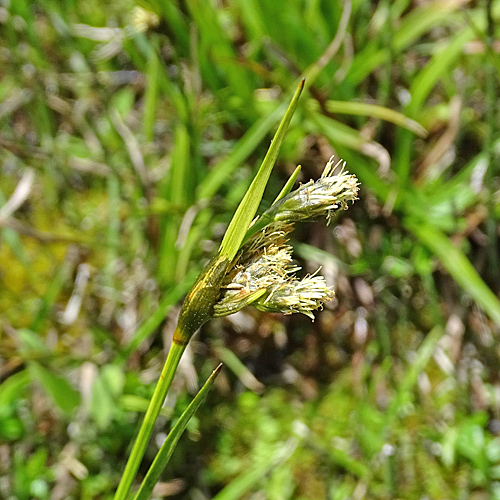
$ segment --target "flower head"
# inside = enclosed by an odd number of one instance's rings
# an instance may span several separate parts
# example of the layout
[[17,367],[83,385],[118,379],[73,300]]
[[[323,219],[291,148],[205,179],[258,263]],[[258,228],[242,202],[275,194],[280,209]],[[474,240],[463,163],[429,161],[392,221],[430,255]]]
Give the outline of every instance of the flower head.
[[[296,312],[302,313],[314,319],[312,311],[322,307],[325,302],[332,299],[334,295],[333,290],[327,286],[324,278],[316,274],[299,279],[293,274],[301,268],[292,263],[292,249],[287,243],[289,234],[293,229],[293,224],[297,221],[316,219],[324,215],[329,222],[332,213],[340,208],[347,209],[347,202],[357,200],[358,184],[356,177],[344,171],[345,162],[337,162],[335,167],[331,158],[318,182],[311,181],[292,192],[271,206],[253,226],[255,233],[241,248],[222,283],[220,300],[214,305],[214,316],[224,316],[236,312],[250,304],[263,311],[290,314]],[[332,175],[335,168],[342,164],[342,169],[338,175]]]
[[154,13],[139,6],[135,6],[132,10],[131,17],[131,24],[137,33],[144,33],[149,30],[155,28],[159,25],[160,21],[158,15]]
[[322,276],[312,275],[299,280],[294,277],[283,283],[279,283],[270,288],[267,294],[260,297],[253,304],[257,309],[267,312],[280,312],[285,314],[298,313],[304,314],[314,320],[314,316],[312,311],[322,307],[325,302],[332,299],[334,295],[333,289],[327,286],[325,280]]
[[285,282],[289,279],[289,275],[300,268],[291,264],[292,260],[292,248],[286,244],[288,233],[292,231],[293,226],[282,222],[277,222],[269,225],[252,237],[240,250],[231,269],[222,284],[223,298],[214,306],[215,316],[224,316],[236,312],[264,295],[268,295],[268,291],[278,283]]
[[[261,217],[265,220],[293,222],[307,220],[314,220],[326,216],[328,223],[336,210],[348,208],[347,202],[356,200],[359,188],[357,178],[344,170],[346,162],[339,160],[335,165],[331,157],[324,170],[320,179],[316,181],[311,180],[272,205]],[[339,174],[333,175],[334,170],[341,165],[341,170]]]

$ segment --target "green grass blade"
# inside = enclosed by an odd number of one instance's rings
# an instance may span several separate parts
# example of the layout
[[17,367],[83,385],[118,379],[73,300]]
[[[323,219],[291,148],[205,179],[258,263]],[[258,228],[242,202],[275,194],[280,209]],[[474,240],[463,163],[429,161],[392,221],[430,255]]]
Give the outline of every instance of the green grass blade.
[[273,204],[277,202],[289,193],[292,189],[300,173],[301,169],[301,165],[298,165],[292,174],[283,188],[274,201]]
[[[146,398],[130,394],[123,394],[119,399],[119,403],[122,408],[127,411],[139,413],[146,413],[150,401]],[[164,406],[160,411],[159,415],[170,418],[172,414],[172,409]]]
[[[18,234],[12,229],[3,227],[0,231],[1,240],[5,242],[12,250],[17,259],[22,263],[24,267],[29,268],[30,264],[30,260],[23,245],[22,241]],[[0,190],[0,205],[2,208],[7,201],[1,189]]]
[[60,292],[67,280],[70,271],[68,263],[64,262],[55,273],[54,277],[47,289],[45,294],[41,300],[40,306],[33,320],[30,325],[29,329],[37,332],[41,329],[44,322],[49,315]]
[[298,242],[294,242],[294,253],[304,259],[306,259],[310,262],[319,265],[332,265],[341,269],[346,273],[349,269],[349,267],[337,257],[331,253],[322,249],[309,244]]
[[[243,243],[247,242],[252,236],[262,229],[271,222],[269,218],[263,216],[259,216],[252,224],[247,231],[244,239]],[[277,202],[291,191],[301,170],[300,164],[294,171],[285,185],[274,201],[273,204]]]
[[29,371],[33,380],[39,382],[46,392],[48,394],[52,397],[54,402],[61,410],[67,414],[71,414],[81,403],[81,397],[79,392],[73,388],[69,382],[63,377],[54,373],[35,361],[28,362]]
[[[120,197],[121,185],[119,177],[113,174],[107,180],[108,206],[108,224],[106,238],[107,247],[106,258],[106,266],[104,272],[104,281],[110,290],[116,290],[116,268],[119,254],[120,228],[120,217],[119,213],[121,200]],[[112,296],[111,299],[114,303],[116,297]]]
[[440,260],[443,266],[455,280],[483,309],[488,316],[498,325],[500,325],[500,301],[481,278],[469,260],[461,250],[454,246],[448,237],[443,233],[437,229],[423,221],[412,218],[406,218],[405,224]]
[[28,386],[31,380],[31,376],[28,370],[25,369],[10,376],[0,384],[0,408],[5,408],[6,407],[19,398],[19,397]]
[[168,435],[151,466],[140,488],[135,497],[135,500],[147,500],[166,466],[173,452],[178,441],[185,429],[189,421],[196,411],[212,386],[221,369],[222,364],[219,364],[193,400],[182,414]]
[[187,52],[189,45],[189,29],[188,24],[182,11],[181,6],[176,5],[176,3],[171,2],[158,1],[154,3],[157,7],[155,10],[157,14],[161,14],[164,20],[173,34],[174,43],[179,47],[180,47]]
[[[457,10],[457,6],[452,2],[445,0],[426,4],[414,9],[402,19],[399,29],[394,34],[392,50],[396,54],[404,50],[433,26],[449,18],[452,13]],[[380,65],[387,61],[391,54],[386,48],[378,49],[379,39],[377,38],[355,57],[352,63],[351,68],[345,79],[352,85],[356,85],[363,81],[370,73]]]
[[242,384],[250,390],[259,394],[263,392],[265,386],[260,382],[257,379],[233,351],[223,346],[222,343],[218,343],[215,347],[215,353],[222,362],[238,379]]
[[232,219],[220,247],[220,253],[227,256],[230,261],[234,258],[244,238],[248,228],[258,208],[281,145],[292,117],[297,107],[300,95],[304,86],[304,81],[303,79],[294,95],[288,108],[273,139],[272,143],[255,178]]
[[383,106],[366,103],[343,101],[337,101],[331,100],[326,103],[327,110],[333,113],[335,113],[364,116],[378,118],[395,124],[402,127],[406,128],[421,137],[425,137],[427,134],[426,130],[420,124],[413,120],[398,112]]
[[[473,30],[469,28],[458,34],[443,50],[434,55],[432,59],[417,76],[412,84],[410,91],[412,99],[406,110],[409,116],[415,117],[421,110],[428,95],[440,79],[444,78],[448,75],[452,65],[463,52],[463,46],[473,37]],[[403,185],[407,182],[410,173],[412,153],[414,144],[414,137],[405,130],[401,130],[397,142],[397,147],[394,164],[395,171],[397,172],[400,184]]]
[[367,141],[360,136],[358,132],[326,116],[310,113],[310,119],[306,124],[309,132],[324,135],[334,146],[340,157],[346,161],[348,170],[353,171],[363,185],[368,186],[374,191],[381,200],[385,201],[390,193],[391,187],[382,180],[378,174],[372,162],[367,161],[366,158],[353,154],[351,150],[361,151],[363,146]]
[[156,117],[156,110],[158,98],[158,85],[160,69],[160,61],[155,51],[151,51],[150,58],[147,65],[147,84],[145,89],[143,127],[145,137],[147,141],[152,141],[154,136],[154,125]]
[[147,411],[129,457],[117,489],[115,493],[114,500],[126,500],[131,486],[138,469],[151,435],[156,420],[160,412],[167,393],[169,389],[179,363],[186,346],[175,343],[172,344],[163,368],[161,375],[149,404]]
[[306,69],[303,74],[309,86],[313,84],[318,76],[325,67],[333,58],[337,53],[343,42],[350,19],[352,7],[351,2],[343,2],[343,12],[338,27],[337,32],[321,57]]
[[316,433],[312,433],[308,441],[311,445],[319,451],[328,455],[332,463],[337,465],[349,472],[365,480],[369,479],[372,473],[370,468],[366,466],[363,462],[354,458],[347,452],[339,448],[332,442],[325,442],[324,437]]
[[272,459],[259,461],[260,463],[251,468],[246,472],[242,474],[235,479],[219,493],[212,500],[238,500],[246,493],[260,480],[261,480],[272,467],[273,463]]
[[274,453],[266,457],[262,457],[258,463],[254,463],[252,467],[247,471],[238,476],[211,500],[239,500],[269,472],[283,463],[293,454],[298,444],[296,440],[292,439],[285,444],[279,445]]
[[437,52],[416,77],[411,86],[410,91],[412,98],[407,108],[412,115],[421,108],[430,92],[439,80],[449,75],[450,69],[455,61],[463,54],[463,46],[473,38],[474,32],[472,28],[466,28],[455,36],[446,47]]
[[389,426],[404,403],[411,397],[410,393],[418,381],[418,376],[425,368],[433,354],[437,344],[444,334],[444,329],[440,326],[436,326],[428,333],[418,350],[416,359],[411,364],[403,379],[398,387],[397,393],[386,412],[386,421]]
[[[189,183],[189,176],[193,174],[190,163],[190,138],[188,128],[184,123],[178,123],[175,132],[174,146],[171,159],[170,177],[162,195],[171,202],[176,210],[181,212],[185,210],[186,203],[189,199],[190,188]],[[178,236],[181,219],[179,214],[170,214],[162,218],[162,235],[160,255],[158,267],[158,272],[160,276],[165,284],[171,285],[175,282],[177,266],[177,262],[179,251],[174,247]]]
[[[382,146],[374,141],[368,140],[362,136],[360,132],[336,120],[318,113],[309,112],[308,117],[321,129],[328,130],[329,135],[332,137],[331,141],[335,144],[341,145],[360,152],[374,158],[378,158],[376,152],[383,150]],[[311,123],[306,123],[306,126],[311,126]]]
[[[236,56],[234,48],[229,39],[227,32],[220,23],[219,12],[212,3],[198,0],[193,0],[186,5],[199,30],[200,38],[200,47],[204,49],[199,51],[201,73],[208,80],[212,80],[214,85],[222,85],[225,81],[243,100],[250,99],[253,91],[251,80],[252,76],[244,66],[240,64]],[[224,80],[219,76],[224,75]]]

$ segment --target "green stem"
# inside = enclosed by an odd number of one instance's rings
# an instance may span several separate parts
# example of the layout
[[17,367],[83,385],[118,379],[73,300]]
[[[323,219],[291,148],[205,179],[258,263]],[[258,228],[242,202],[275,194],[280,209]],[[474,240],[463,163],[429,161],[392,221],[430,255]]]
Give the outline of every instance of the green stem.
[[154,487],[158,481],[170,458],[175,448],[178,441],[192,417],[200,405],[213,384],[223,365],[219,364],[207,381],[184,412],[182,414],[168,435],[165,441],[153,462],[136,495],[133,500],[145,500],[149,499]]
[[158,416],[174,376],[181,357],[186,347],[184,343],[178,343],[174,341],[170,349],[161,374],[135,442],[131,452],[113,500],[126,500],[129,491],[134,478],[136,474],[148,443],[156,420]]

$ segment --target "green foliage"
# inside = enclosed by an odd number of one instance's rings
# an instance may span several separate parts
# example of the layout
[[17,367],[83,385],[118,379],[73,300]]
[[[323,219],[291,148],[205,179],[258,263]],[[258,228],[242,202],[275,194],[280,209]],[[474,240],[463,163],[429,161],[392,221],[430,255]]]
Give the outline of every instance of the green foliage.
[[[307,320],[242,311],[234,319],[218,319],[201,330],[181,377],[174,383],[145,456],[152,462],[158,441],[189,403],[184,391],[196,392],[197,380],[206,380],[221,357],[229,362],[198,414],[199,429],[192,428],[180,442],[154,497],[201,498],[405,498],[500,498],[498,427],[499,304],[499,147],[498,70],[499,2],[346,2],[290,1],[286,5],[262,0],[171,2],[152,0],[139,3],[159,17],[143,31],[133,31],[135,2],[66,2],[17,0],[0,4],[0,163],[2,167],[0,194],[0,498],[112,498],[138,423],[152,395],[179,302],[219,246],[223,232],[260,165],[291,96],[283,94],[306,74],[309,78],[259,211],[267,209],[300,161],[299,183],[316,177],[330,155],[336,153],[361,182],[360,202],[326,229],[311,225],[296,233],[295,254],[334,280],[337,298],[311,325]],[[35,177],[20,204],[10,211],[12,196],[28,168]]]
[[116,407],[123,390],[124,382],[124,373],[120,367],[113,365],[105,365],[97,376],[92,388],[92,396],[90,404],[90,413],[99,428],[106,429],[109,425],[116,411]]
[[166,438],[145,477],[135,497],[135,500],[147,500],[150,496],[154,487],[158,481],[166,466],[182,434],[191,421],[195,413],[211,388],[222,366],[221,363],[205,383],[192,401],[186,409],[181,415]]
[[257,174],[245,195],[229,225],[221,244],[220,251],[221,255],[225,256],[231,261],[233,260],[241,246],[246,234],[248,228],[259,206],[270,176],[273,167],[276,160],[290,122],[297,107],[300,96],[304,86],[304,79],[298,87],[274,137],[270,147]]
[[67,413],[70,413],[79,406],[81,400],[80,393],[71,386],[66,379],[53,373],[45,368],[40,364],[36,362],[31,362],[29,365],[29,369],[33,378],[41,384],[47,393],[51,396],[58,407],[63,411]]

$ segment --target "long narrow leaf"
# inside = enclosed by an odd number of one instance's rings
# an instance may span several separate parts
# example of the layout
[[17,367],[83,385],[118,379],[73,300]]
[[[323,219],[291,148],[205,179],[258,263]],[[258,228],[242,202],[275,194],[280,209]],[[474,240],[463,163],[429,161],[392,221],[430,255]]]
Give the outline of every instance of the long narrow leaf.
[[80,405],[81,400],[80,393],[72,387],[68,381],[63,377],[47,369],[40,364],[34,361],[28,362],[28,368],[32,378],[41,384],[45,391],[51,396],[58,407],[65,413],[70,414]]
[[331,100],[326,103],[327,110],[333,113],[364,116],[378,118],[393,123],[402,127],[406,128],[421,137],[425,137],[427,134],[426,130],[417,122],[396,111],[383,106],[367,103],[360,102],[340,101]]
[[114,500],[126,500],[131,486],[146,448],[148,442],[151,436],[154,424],[160,412],[167,393],[170,387],[180,360],[187,346],[173,342],[162,370],[159,381],[157,384],[130,454],[119,484],[114,496]]
[[[452,14],[458,10],[459,4],[448,0],[430,2],[422,5],[414,9],[401,20],[399,27],[394,34],[392,49],[396,54],[404,50],[433,26],[446,20],[453,19]],[[364,79],[377,67],[387,61],[390,56],[390,52],[385,48],[379,48],[378,44],[378,38],[371,43],[367,44],[366,48],[357,54],[345,79],[352,85],[356,85]]]
[[214,371],[176,423],[167,437],[151,466],[140,488],[135,497],[135,500],[147,500],[151,493],[161,474],[165,468],[172,454],[179,439],[186,427],[189,421],[200,405],[206,395],[212,386],[221,369],[222,365],[221,363]]
[[294,95],[288,108],[273,139],[272,143],[255,178],[232,219],[220,247],[220,253],[228,257],[228,260],[232,260],[236,254],[239,248],[249,226],[258,208],[281,145],[292,117],[297,107],[300,95],[304,86],[304,81],[303,79]]
[[410,398],[410,394],[417,383],[419,374],[423,372],[434,352],[437,344],[444,334],[444,329],[438,325],[433,328],[428,334],[418,349],[416,358],[409,367],[403,379],[399,384],[396,396],[393,399],[386,412],[386,421],[389,426],[392,423],[402,405]]
[[286,443],[277,446],[275,453],[266,457],[261,457],[260,460],[247,470],[238,476],[214,497],[212,500],[236,500],[240,499],[257,484],[271,471],[282,464],[292,456],[299,443],[297,439],[292,438]]
[[[276,203],[281,199],[287,195],[292,189],[297,179],[302,167],[299,165],[294,171],[285,185],[272,204]],[[244,243],[265,226],[271,221],[261,216],[256,218],[247,231],[244,239]]]
[[245,387],[257,393],[262,393],[264,389],[264,385],[260,382],[257,379],[233,351],[225,347],[221,343],[215,347],[215,352],[219,358],[230,371],[234,373],[234,374]]
[[[431,60],[417,76],[411,86],[410,91],[412,99],[405,111],[409,116],[414,117],[420,112],[425,101],[430,92],[440,79],[447,77],[454,61],[462,54],[464,44],[468,42],[473,36],[473,29],[467,28],[454,37],[448,45],[438,53],[434,54]],[[414,137],[405,130],[400,130],[398,136],[394,164],[395,168],[400,184],[403,185],[407,182],[410,175],[412,153],[414,146]]]
[[423,221],[412,218],[405,219],[405,225],[439,258],[443,266],[463,289],[472,296],[477,303],[482,307],[487,315],[498,325],[500,325],[500,301],[481,278],[469,260],[461,250],[454,246],[448,237],[439,230]]
[[285,196],[290,193],[300,173],[301,169],[301,165],[298,165],[290,177],[287,182],[278,195],[272,204],[276,203]]

